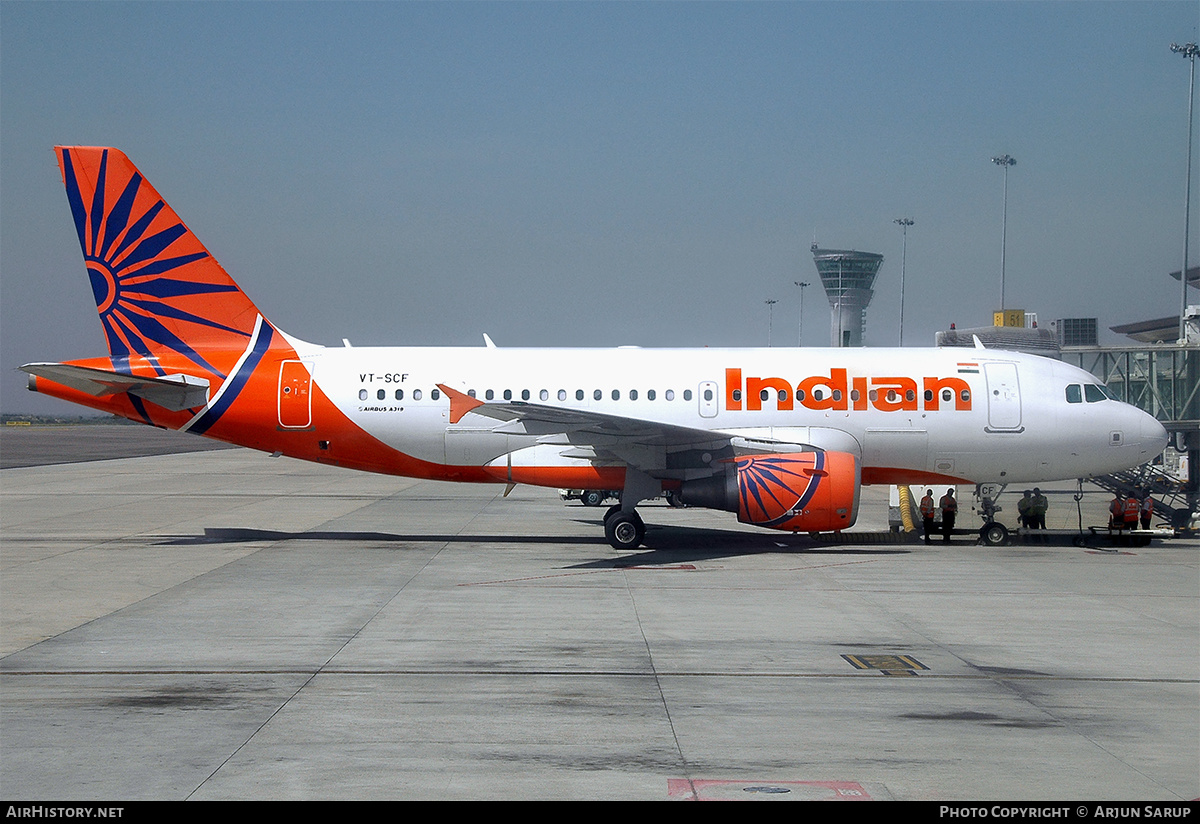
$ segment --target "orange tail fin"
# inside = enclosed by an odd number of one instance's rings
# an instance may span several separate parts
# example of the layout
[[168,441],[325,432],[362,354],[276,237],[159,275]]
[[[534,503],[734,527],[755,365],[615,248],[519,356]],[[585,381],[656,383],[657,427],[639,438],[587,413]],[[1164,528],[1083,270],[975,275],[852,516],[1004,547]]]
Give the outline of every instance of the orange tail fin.
[[55,147],[63,178],[111,358],[117,367],[187,361],[224,380],[254,334],[259,315],[257,308],[120,150],[102,147]]

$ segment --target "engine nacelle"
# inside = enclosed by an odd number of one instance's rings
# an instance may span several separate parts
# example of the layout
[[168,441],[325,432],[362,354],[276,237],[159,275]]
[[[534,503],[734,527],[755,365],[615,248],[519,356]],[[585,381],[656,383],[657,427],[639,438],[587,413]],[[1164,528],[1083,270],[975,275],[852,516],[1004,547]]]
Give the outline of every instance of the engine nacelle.
[[683,503],[736,512],[740,522],[775,529],[799,532],[835,531],[848,528],[855,523],[859,499],[861,472],[858,459],[848,452],[814,452],[754,455],[735,459],[735,470],[722,476],[687,482],[681,486],[679,497]]

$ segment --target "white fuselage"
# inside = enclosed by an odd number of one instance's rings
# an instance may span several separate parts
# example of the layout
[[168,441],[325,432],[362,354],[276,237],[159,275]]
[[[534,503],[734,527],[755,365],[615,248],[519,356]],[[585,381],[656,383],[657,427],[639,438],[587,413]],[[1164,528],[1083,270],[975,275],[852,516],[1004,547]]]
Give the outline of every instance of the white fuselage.
[[435,387],[440,383],[489,403],[519,402],[572,409],[747,438],[855,452],[861,457],[865,482],[920,482],[927,477],[976,482],[1036,482],[1107,474],[1154,458],[1167,443],[1162,425],[1141,410],[1106,397],[1070,402],[1068,387],[1099,384],[1092,375],[1062,362],[1026,354],[984,349],[571,349],[300,347],[297,352],[321,390],[358,426],[397,450],[435,464],[482,465],[523,448],[549,442],[550,448],[527,450],[529,461],[576,461],[543,435],[470,414],[451,424],[448,398]]

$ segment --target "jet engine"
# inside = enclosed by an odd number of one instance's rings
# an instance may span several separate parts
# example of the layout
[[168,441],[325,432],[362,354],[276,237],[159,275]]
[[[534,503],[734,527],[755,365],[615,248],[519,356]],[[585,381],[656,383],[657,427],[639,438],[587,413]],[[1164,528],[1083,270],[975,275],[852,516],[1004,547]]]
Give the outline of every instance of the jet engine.
[[739,522],[775,529],[797,532],[835,531],[848,528],[856,522],[861,474],[858,459],[850,453],[816,451],[799,453],[749,455],[735,459],[733,468],[722,475],[684,482],[677,496],[684,504],[737,512]]

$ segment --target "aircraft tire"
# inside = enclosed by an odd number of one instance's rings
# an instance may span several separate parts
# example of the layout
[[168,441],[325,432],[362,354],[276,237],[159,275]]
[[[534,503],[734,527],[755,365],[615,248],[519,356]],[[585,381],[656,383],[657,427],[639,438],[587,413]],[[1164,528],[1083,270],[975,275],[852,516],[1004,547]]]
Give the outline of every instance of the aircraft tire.
[[614,549],[621,550],[632,550],[640,546],[645,535],[645,524],[636,512],[624,512],[618,511],[605,519],[605,532],[606,538]]
[[986,524],[982,527],[980,534],[984,544],[990,546],[1000,546],[1006,543],[1008,539],[1008,530],[1004,525],[994,521]]

